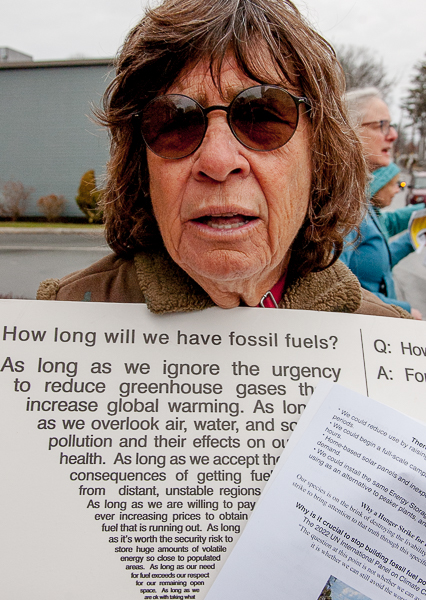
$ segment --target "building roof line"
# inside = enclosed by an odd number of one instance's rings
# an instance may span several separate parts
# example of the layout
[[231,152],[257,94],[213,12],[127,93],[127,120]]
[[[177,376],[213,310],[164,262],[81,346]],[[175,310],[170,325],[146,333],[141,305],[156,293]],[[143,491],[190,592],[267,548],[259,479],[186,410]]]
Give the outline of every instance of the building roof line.
[[95,58],[93,59],[79,59],[57,60],[35,61],[9,62],[0,62],[0,70],[26,69],[49,68],[77,67],[108,66],[114,67],[114,58]]

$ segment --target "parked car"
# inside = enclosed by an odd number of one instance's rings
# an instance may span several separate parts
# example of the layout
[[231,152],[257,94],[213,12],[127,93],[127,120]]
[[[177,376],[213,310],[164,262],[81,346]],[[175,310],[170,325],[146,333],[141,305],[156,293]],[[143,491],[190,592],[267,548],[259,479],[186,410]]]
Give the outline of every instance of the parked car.
[[406,198],[406,204],[416,204],[426,202],[426,171],[413,171],[410,184],[407,186],[408,190]]

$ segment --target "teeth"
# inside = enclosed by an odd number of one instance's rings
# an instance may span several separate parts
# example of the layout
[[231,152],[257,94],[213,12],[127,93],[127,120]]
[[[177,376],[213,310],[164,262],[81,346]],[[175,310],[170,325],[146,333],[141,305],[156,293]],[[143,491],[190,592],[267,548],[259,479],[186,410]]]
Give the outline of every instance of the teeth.
[[207,221],[207,225],[215,229],[223,230],[228,229],[233,229],[241,227],[241,226],[246,224],[250,221],[249,220],[245,220],[237,223],[229,224],[219,224],[212,221]]

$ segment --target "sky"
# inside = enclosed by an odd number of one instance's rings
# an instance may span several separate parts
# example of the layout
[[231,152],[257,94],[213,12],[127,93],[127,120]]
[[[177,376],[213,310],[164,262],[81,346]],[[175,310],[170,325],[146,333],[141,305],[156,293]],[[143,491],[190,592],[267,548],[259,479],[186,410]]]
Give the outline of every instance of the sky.
[[[54,59],[111,57],[116,55],[127,33],[139,20],[149,0],[37,0],[14,0],[3,3],[0,20],[0,47],[9,47],[30,55],[37,61]],[[404,95],[413,74],[412,67],[426,56],[426,0],[294,0],[296,5],[316,29],[331,43],[368,47],[382,61],[390,77],[397,82],[391,103],[393,120],[399,120],[400,114],[399,104]]]

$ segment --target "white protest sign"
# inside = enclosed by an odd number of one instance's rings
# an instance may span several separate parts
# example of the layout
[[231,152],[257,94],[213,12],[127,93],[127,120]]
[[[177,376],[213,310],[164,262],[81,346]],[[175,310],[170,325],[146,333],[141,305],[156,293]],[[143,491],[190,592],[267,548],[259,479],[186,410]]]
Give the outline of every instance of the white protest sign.
[[1,302],[0,335],[0,437],[2,464],[2,531],[6,556],[2,562],[2,588],[7,598],[20,600],[27,595],[52,600],[59,597],[82,600],[111,599],[124,594],[149,600],[203,598],[245,526],[255,504],[318,382],[338,383],[398,407],[413,416],[426,419],[426,323],[412,321],[339,314],[242,308],[227,311],[215,308],[197,313],[154,316],[142,305],[16,301]]

